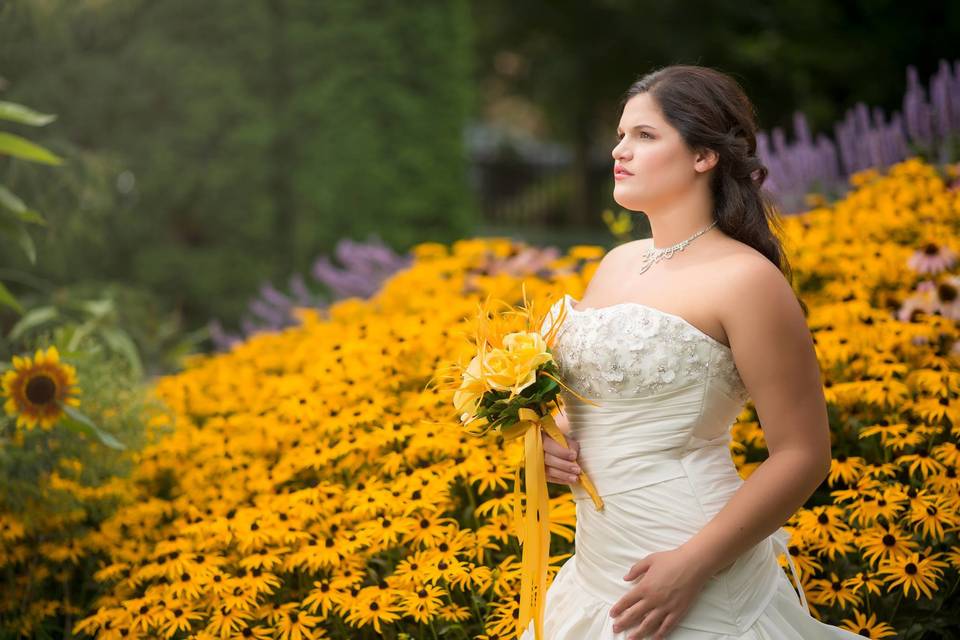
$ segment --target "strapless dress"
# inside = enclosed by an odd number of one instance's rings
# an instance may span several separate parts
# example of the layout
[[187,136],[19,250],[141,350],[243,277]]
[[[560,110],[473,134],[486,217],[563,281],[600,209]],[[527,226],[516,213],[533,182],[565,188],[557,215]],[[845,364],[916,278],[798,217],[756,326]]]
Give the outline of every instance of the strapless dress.
[[[558,570],[545,595],[544,640],[626,640],[638,626],[615,632],[609,610],[633,585],[622,579],[632,565],[649,553],[675,549],[702,529],[743,483],[730,454],[731,428],[749,396],[737,370],[731,349],[680,317],[643,304],[628,302],[600,308],[574,309],[575,300],[567,294],[550,309],[540,330],[547,331],[563,304],[568,312],[551,348],[566,384],[580,395],[597,401],[598,407],[581,401],[564,389],[562,393],[571,436],[580,443],[578,463],[594,483],[606,506],[598,512],[586,491],[577,483],[570,486],[576,505],[575,551]],[[861,636],[815,619],[809,612],[799,575],[788,551],[789,532],[781,528],[739,556],[733,564],[713,575],[668,636],[669,640],[852,640]],[[776,558],[783,552],[798,588],[797,592]],[[520,640],[534,640],[532,620]]]

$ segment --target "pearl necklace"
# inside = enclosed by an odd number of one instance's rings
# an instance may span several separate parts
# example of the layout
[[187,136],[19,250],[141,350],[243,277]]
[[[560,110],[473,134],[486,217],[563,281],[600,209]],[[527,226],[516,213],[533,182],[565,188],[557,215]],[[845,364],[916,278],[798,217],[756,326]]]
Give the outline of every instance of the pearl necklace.
[[654,247],[643,254],[643,262],[638,274],[642,274],[658,261],[671,258],[676,252],[681,251],[693,240],[718,224],[715,219],[710,225],[694,234],[690,237],[670,247],[663,248],[659,248]]

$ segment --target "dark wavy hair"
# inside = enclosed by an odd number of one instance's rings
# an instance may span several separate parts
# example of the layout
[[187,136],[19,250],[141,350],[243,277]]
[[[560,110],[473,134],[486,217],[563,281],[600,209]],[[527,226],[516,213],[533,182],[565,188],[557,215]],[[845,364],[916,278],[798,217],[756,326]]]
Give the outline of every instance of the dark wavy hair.
[[753,247],[777,266],[790,283],[793,279],[792,269],[785,255],[779,237],[782,233],[779,210],[769,191],[761,189],[769,171],[756,155],[756,132],[755,109],[738,82],[729,75],[708,67],[678,64],[662,67],[643,76],[629,87],[620,104],[621,116],[628,101],[636,95],[649,92],[665,118],[679,133],[690,150],[711,149],[719,154],[718,162],[712,170],[711,185],[717,226],[727,235]]

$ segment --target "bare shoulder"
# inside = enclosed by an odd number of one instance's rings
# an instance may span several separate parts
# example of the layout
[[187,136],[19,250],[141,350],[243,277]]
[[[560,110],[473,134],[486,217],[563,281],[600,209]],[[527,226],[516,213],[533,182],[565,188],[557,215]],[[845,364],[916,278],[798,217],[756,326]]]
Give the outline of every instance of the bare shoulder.
[[758,251],[751,247],[738,243],[742,248],[731,251],[723,262],[723,276],[727,284],[723,289],[727,301],[726,310],[733,315],[745,315],[735,311],[773,304],[784,305],[802,311],[793,289],[779,267]]
[[638,254],[648,250],[653,247],[653,238],[644,238],[622,243],[612,248],[603,258],[611,263],[623,259],[632,259]]

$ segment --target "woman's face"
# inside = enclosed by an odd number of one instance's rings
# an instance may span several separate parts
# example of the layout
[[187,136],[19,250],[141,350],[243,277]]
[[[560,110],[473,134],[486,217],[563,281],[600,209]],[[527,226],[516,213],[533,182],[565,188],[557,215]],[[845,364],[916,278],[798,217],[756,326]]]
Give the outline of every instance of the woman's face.
[[[677,131],[667,123],[649,93],[642,93],[633,97],[626,103],[617,130],[619,141],[612,151],[615,184],[613,194],[614,200],[627,210],[648,212],[657,210],[690,190],[704,165],[697,165],[698,155],[688,149]],[[617,174],[619,168],[626,170],[631,175]]]

